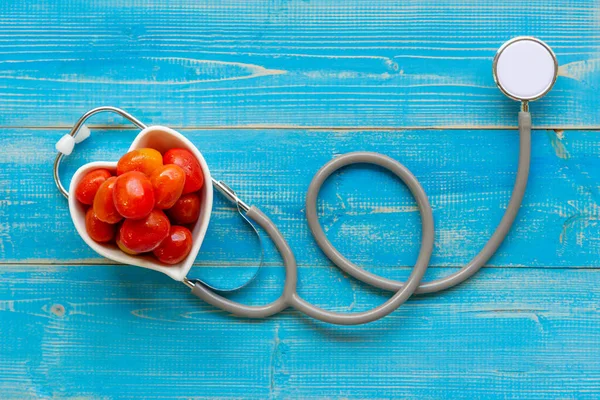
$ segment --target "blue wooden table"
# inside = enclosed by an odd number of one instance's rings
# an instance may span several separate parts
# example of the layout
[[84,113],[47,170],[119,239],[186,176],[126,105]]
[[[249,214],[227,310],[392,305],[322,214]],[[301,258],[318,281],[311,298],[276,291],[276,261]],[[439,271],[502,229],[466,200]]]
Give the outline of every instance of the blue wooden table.
[[[0,399],[43,398],[305,398],[511,398],[552,399],[599,398],[600,387],[600,6],[597,0],[414,1],[332,0],[323,1],[165,0],[77,1],[3,0],[0,11]],[[488,266],[467,283],[438,295],[417,296],[386,319],[361,327],[330,327],[289,311],[265,321],[238,320],[191,297],[185,287],[156,272],[111,263],[95,254],[76,234],[65,202],[54,186],[51,174],[55,143],[84,111],[103,104],[125,108],[146,123],[172,126],[187,135],[205,155],[214,176],[227,181],[248,202],[259,206],[275,220],[297,254],[301,296],[331,311],[361,311],[383,302],[391,294],[367,288],[337,271],[313,244],[304,217],[304,195],[313,174],[323,163],[344,152],[362,150],[380,151],[406,164],[421,181],[432,202],[436,224],[435,252],[426,280],[454,272],[479,251],[499,221],[508,202],[516,171],[518,139],[515,129],[518,104],[505,98],[492,82],[491,63],[495,51],[506,39],[523,34],[540,37],[553,47],[559,59],[560,75],[552,93],[530,106],[534,117],[533,156],[528,192],[513,231]],[[376,168],[358,167],[342,171],[327,182],[319,202],[321,220],[331,240],[345,255],[368,270],[390,278],[406,279],[419,250],[420,226],[415,203],[401,183]],[[259,259],[258,244],[227,203],[217,199],[207,237],[193,273],[219,285],[235,285],[253,272]],[[99,116],[91,121],[93,135],[63,164],[67,182],[77,167],[91,160],[116,160],[137,133],[117,117]],[[267,242],[265,266],[255,284],[231,297],[250,304],[261,304],[278,297],[284,278],[278,255]]]

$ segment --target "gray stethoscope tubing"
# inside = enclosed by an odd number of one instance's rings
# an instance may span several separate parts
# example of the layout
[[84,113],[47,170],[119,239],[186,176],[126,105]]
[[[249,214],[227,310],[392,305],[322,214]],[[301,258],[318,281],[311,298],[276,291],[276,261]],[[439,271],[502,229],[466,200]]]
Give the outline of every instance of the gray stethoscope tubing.
[[[224,298],[200,283],[192,286],[192,293],[212,305],[238,316],[252,318],[268,317],[285,309],[289,306],[313,318],[329,323],[343,325],[357,325],[375,321],[391,313],[404,303],[414,293],[429,293],[438,292],[460,284],[476,273],[493,255],[502,243],[514,221],[524,197],[529,173],[531,150],[531,117],[528,111],[520,111],[519,116],[520,149],[517,175],[512,195],[505,213],[491,238],[477,255],[459,271],[444,278],[419,285],[426,270],[433,251],[434,227],[432,212],[427,196],[416,178],[400,163],[382,154],[367,152],[358,152],[345,154],[325,164],[317,173],[309,186],[306,201],[306,213],[309,226],[317,244],[330,260],[342,270],[360,281],[382,289],[396,292],[388,301],[377,307],[364,312],[354,313],[339,313],[324,310],[302,299],[297,292],[297,268],[294,256],[286,241],[271,220],[255,207],[249,208],[247,215],[264,229],[274,242],[284,261],[286,277],[283,293],[276,301],[264,306],[248,306]],[[422,221],[421,248],[417,261],[409,277],[406,282],[390,280],[368,272],[355,265],[340,254],[327,238],[319,223],[316,208],[316,203],[321,186],[329,176],[340,168],[357,163],[375,164],[391,171],[406,184],[417,202]]]
[[[415,291],[416,294],[439,292],[459,284],[475,274],[493,255],[499,247],[508,233],[520,208],[526,189],[530,166],[531,148],[531,117],[529,112],[520,111],[519,118],[520,150],[517,177],[509,203],[504,215],[494,233],[480,252],[467,264],[458,271],[444,278],[428,282],[421,283]],[[383,166],[378,162],[387,163],[391,160],[383,155],[375,153],[352,153],[337,158],[324,165],[317,173],[310,184],[306,200],[306,210],[307,220],[313,236],[315,240],[326,256],[337,266],[342,270],[357,279],[372,286],[389,291],[397,291],[406,286],[404,282],[387,279],[364,270],[347,259],[335,248],[327,238],[318,220],[316,202],[321,185],[332,173],[345,166],[356,163],[367,162]],[[424,224],[422,228],[424,241],[434,237],[433,227]],[[418,202],[422,200],[413,192]]]
[[[427,196],[418,181],[406,167],[394,160],[379,153],[359,152],[345,154],[325,164],[316,174],[310,184],[306,200],[306,215],[308,224],[317,244],[328,258],[342,270],[357,279],[374,287],[395,292],[393,296],[383,304],[370,310],[356,313],[341,313],[326,311],[302,299],[297,292],[297,267],[295,257],[288,244],[272,221],[255,207],[249,207],[225,183],[212,179],[214,186],[231,202],[236,205],[239,212],[246,220],[251,219],[263,228],[271,238],[283,259],[286,276],[283,292],[278,299],[269,304],[261,306],[248,306],[228,299],[216,293],[215,289],[203,282],[184,278],[182,282],[191,289],[193,294],[214,306],[241,317],[256,318],[268,317],[290,307],[321,321],[344,325],[353,325],[371,322],[388,315],[401,305],[413,294],[438,292],[460,284],[476,273],[496,252],[511,228],[523,199],[529,174],[531,154],[531,117],[528,111],[528,102],[539,99],[549,91],[555,83],[558,72],[558,63],[552,49],[541,40],[530,37],[516,37],[502,45],[494,58],[492,69],[494,80],[502,92],[512,99],[521,101],[521,111],[518,118],[520,145],[517,176],[508,206],[496,230],[480,252],[467,264],[458,271],[442,279],[421,283],[433,252],[434,226],[432,212]],[[357,163],[374,164],[389,170],[404,182],[417,202],[422,222],[421,247],[416,263],[406,282],[387,279],[365,271],[344,257],[328,240],[318,220],[316,203],[321,186],[331,174],[343,167]],[[70,133],[68,154],[72,149],[78,132],[85,121],[94,114],[105,111],[114,112],[128,120],[141,129],[147,128],[144,124],[123,110],[113,107],[101,107],[89,111],[76,123]],[[63,153],[59,152],[54,164],[54,178],[59,191],[68,199],[68,194],[60,181],[58,172]]]
[[[397,161],[381,154],[368,152],[356,152],[342,155],[324,165],[317,173],[310,184],[306,201],[307,208],[306,213],[308,222],[316,242],[333,263],[345,271],[352,270],[366,272],[348,261],[334,248],[326,237],[319,224],[316,209],[316,201],[322,184],[331,174],[340,168],[353,164],[362,163],[374,164],[386,169],[393,173],[404,182],[417,202],[422,224],[421,247],[417,260],[410,275],[405,283],[394,289],[396,293],[382,305],[364,312],[354,313],[336,313],[323,310],[308,303],[295,294],[293,299],[292,306],[302,312],[316,319],[331,323],[346,325],[362,324],[374,321],[388,315],[404,303],[416,290],[428,267],[433,250],[434,236],[434,224],[432,210],[425,192],[414,175],[405,167]],[[366,282],[361,274],[353,275],[356,279]],[[341,260],[347,261],[344,265]],[[338,254],[339,258],[333,257]]]
[[[308,223],[317,244],[334,264],[358,280],[382,289],[396,292],[391,298],[381,305],[367,311],[354,313],[340,313],[323,310],[301,298],[297,292],[297,267],[295,257],[288,244],[273,222],[257,208],[248,206],[225,184],[213,178],[213,184],[224,196],[267,232],[283,259],[286,276],[283,292],[278,299],[269,304],[261,306],[251,306],[232,301],[216,293],[215,289],[200,281],[184,278],[183,283],[189,287],[194,295],[214,306],[238,316],[250,318],[261,318],[270,316],[290,307],[321,321],[343,325],[355,325],[371,322],[390,314],[405,302],[412,294],[437,292],[459,284],[475,274],[495,252],[507,234],[517,214],[525,191],[529,170],[531,143],[531,120],[529,112],[521,111],[519,115],[520,148],[519,163],[516,181],[508,207],[497,229],[479,254],[459,271],[445,278],[419,285],[426,271],[433,251],[434,231],[433,215],[427,196],[415,176],[400,163],[382,154],[367,152],[358,152],[345,154],[325,164],[317,173],[310,184],[306,200],[306,210]],[[422,227],[421,248],[415,265],[406,282],[395,281],[372,274],[355,265],[340,254],[326,237],[319,223],[316,208],[316,202],[321,186],[329,176],[340,168],[357,163],[373,164],[389,170],[405,183],[416,200],[421,216]],[[93,109],[84,114],[69,133],[73,138],[88,118],[100,112],[114,112],[128,120],[142,130],[147,126],[122,109],[107,106]],[[59,166],[64,154],[58,153],[54,165],[54,178],[59,191],[68,199],[68,193],[59,179]]]
[[385,303],[368,311],[355,313],[339,313],[327,311],[311,304],[301,298],[297,292],[297,267],[295,258],[288,244],[272,221],[255,207],[251,207],[246,215],[264,229],[273,241],[281,255],[284,263],[286,276],[283,293],[276,301],[264,306],[248,306],[230,300],[216,293],[201,283],[192,286],[192,293],[212,305],[238,316],[252,318],[261,318],[270,316],[290,307],[316,319],[333,324],[346,325],[356,325],[371,322],[390,314],[406,301],[414,292],[426,271],[433,248],[433,218],[432,211],[425,193],[415,177],[403,166],[393,159],[374,153],[359,152],[344,155],[350,164],[359,162],[376,164],[388,169],[405,182],[411,192],[417,201],[423,227],[421,249],[415,267],[404,285]]

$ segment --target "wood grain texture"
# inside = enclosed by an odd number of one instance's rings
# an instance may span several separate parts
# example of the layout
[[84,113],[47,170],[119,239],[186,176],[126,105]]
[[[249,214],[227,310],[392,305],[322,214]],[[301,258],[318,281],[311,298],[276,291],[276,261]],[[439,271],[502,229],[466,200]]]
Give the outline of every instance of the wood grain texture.
[[[330,132],[261,130],[255,131],[211,131],[185,130],[185,134],[205,155],[213,175],[229,184],[249,203],[263,208],[276,222],[295,250],[299,251],[298,263],[306,265],[328,265],[311,239],[304,215],[304,196],[310,181],[320,166],[337,154],[358,150],[379,151],[401,161],[420,179],[433,207],[436,224],[436,238],[433,265],[456,266],[466,262],[479,251],[498,223],[507,204],[516,174],[518,135],[516,131],[494,131],[482,136],[479,131],[407,131],[385,132],[359,131]],[[501,266],[561,266],[600,267],[600,171],[596,166],[600,160],[600,148],[596,133],[575,131],[559,135],[550,131],[533,134],[533,159],[528,193],[513,232],[491,264]],[[6,130],[0,141],[5,155],[0,164],[0,194],[4,200],[0,208],[3,219],[1,258],[10,263],[98,263],[107,262],[82,243],[72,224],[65,201],[57,191],[52,180],[53,144],[64,132],[14,129]],[[361,265],[372,266],[412,265],[416,258],[420,237],[420,224],[416,204],[400,181],[378,169],[362,166],[343,170],[328,181],[320,198],[321,221],[332,240],[346,254]],[[242,263],[255,263],[257,259],[256,243],[230,205],[219,198],[199,260],[203,264],[229,264],[232,257]],[[77,167],[88,161],[115,161],[127,148],[137,132],[114,130],[93,130],[92,135],[63,165],[62,175],[66,184]],[[270,250],[267,259],[275,256]]]
[[[600,265],[600,112],[600,8],[597,0],[416,1],[326,0],[311,1],[167,0],[7,0],[0,2],[0,399],[305,398],[399,398],[596,399],[600,397],[599,269]],[[491,60],[500,43],[516,35],[536,35],[551,45],[559,58],[560,76],[551,94],[531,106],[534,122],[532,171],[527,194],[513,230],[490,264],[464,285],[434,296],[418,296],[384,320],[361,327],[335,327],[316,323],[291,310],[267,321],[240,321],[191,297],[184,286],[150,270],[112,265],[92,252],[77,236],[50,174],[55,142],[87,109],[107,104],[125,108],[146,123],[177,127],[201,149],[213,173],[271,216],[292,245],[299,263],[299,292],[308,300],[333,311],[361,311],[381,303],[391,295],[367,288],[335,270],[314,245],[304,219],[304,196],[311,178],[322,164],[341,153],[359,150],[379,151],[403,162],[421,181],[435,210],[436,238],[433,261],[425,279],[435,279],[457,270],[481,248],[502,216],[515,178],[518,140],[515,129],[517,104],[504,98],[492,83]],[[420,228],[415,203],[397,179],[375,168],[353,166],[332,177],[322,191],[319,206],[321,220],[332,242],[350,259],[383,276],[404,280],[417,256]],[[217,198],[209,230],[192,274],[222,287],[235,287],[254,273],[259,256],[256,240],[228,205]],[[93,118],[93,135],[66,160],[62,173],[66,182],[78,166],[93,160],[114,160],[127,149],[136,131],[121,128],[120,118],[101,116]],[[278,254],[266,240],[265,266],[256,282],[231,297],[248,304],[262,304],[277,297],[284,282]]]
[[68,126],[87,109],[101,105],[114,105],[129,109],[148,123],[162,123],[176,127],[268,125],[286,126],[399,127],[488,127],[513,126],[516,103],[507,101],[493,84],[490,62],[499,46],[510,37],[532,34],[548,42],[558,54],[561,76],[554,90],[535,106],[534,125],[553,128],[600,127],[598,91],[600,84],[600,17],[597,0],[554,0],[463,2],[430,0],[402,2],[391,0],[307,1],[166,1],[162,0],[92,1],[7,0],[0,3],[0,126]]
[[[0,272],[0,313],[1,319],[0,390],[5,398],[21,398],[24,393],[32,397],[65,398],[76,395],[85,398],[228,398],[299,398],[314,397],[435,399],[440,398],[487,398],[530,399],[551,398],[595,399],[600,389],[600,323],[598,311],[600,276],[597,272],[565,269],[487,269],[461,287],[435,296],[416,297],[391,316],[363,327],[333,327],[311,321],[290,310],[274,318],[261,321],[240,320],[219,312],[190,296],[184,286],[154,272],[131,267],[93,266],[3,266]],[[383,301],[385,296],[358,288],[355,282],[340,279],[339,273],[331,269],[300,268],[301,294],[328,309],[359,311]],[[282,288],[282,269],[268,267],[261,276],[262,283],[235,296],[236,300],[258,304],[273,299]],[[447,271],[435,269],[437,275]]]

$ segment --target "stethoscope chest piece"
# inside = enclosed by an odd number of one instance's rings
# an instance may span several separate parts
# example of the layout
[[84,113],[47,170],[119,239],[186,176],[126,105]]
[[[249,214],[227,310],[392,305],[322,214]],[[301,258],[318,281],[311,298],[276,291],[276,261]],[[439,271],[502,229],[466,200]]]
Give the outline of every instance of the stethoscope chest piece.
[[537,100],[549,92],[556,80],[558,72],[558,63],[555,55],[549,46],[539,39],[528,37],[516,37],[505,43],[497,52],[493,64],[493,74],[495,82],[505,95],[515,100],[525,102]]

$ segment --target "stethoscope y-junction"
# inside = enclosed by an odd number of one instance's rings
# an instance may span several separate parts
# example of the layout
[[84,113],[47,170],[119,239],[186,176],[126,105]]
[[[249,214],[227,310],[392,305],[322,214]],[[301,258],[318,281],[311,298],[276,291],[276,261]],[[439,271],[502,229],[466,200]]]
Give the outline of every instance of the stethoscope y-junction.
[[[399,162],[382,154],[370,152],[355,152],[342,155],[325,164],[316,174],[310,184],[306,198],[306,215],[309,227],[317,244],[329,259],[342,270],[362,282],[381,289],[394,292],[393,296],[383,304],[367,311],[354,313],[342,313],[327,311],[304,300],[297,292],[298,281],[296,259],[286,240],[273,222],[255,206],[247,205],[224,183],[211,177],[212,184],[221,194],[238,208],[241,215],[259,225],[270,237],[283,259],[286,277],[283,291],[279,298],[269,304],[261,306],[244,305],[224,297],[219,290],[201,281],[183,276],[181,281],[190,288],[193,294],[214,306],[237,316],[251,318],[265,318],[291,307],[313,318],[333,324],[354,325],[372,322],[389,314],[399,307],[413,294],[434,293],[456,286],[471,277],[492,257],[510,230],[522,202],[528,179],[531,150],[531,117],[529,111],[529,102],[540,98],[551,89],[557,77],[558,67],[555,55],[547,45],[538,39],[527,37],[518,37],[507,42],[498,51],[493,62],[493,73],[494,79],[501,91],[509,97],[522,103],[518,118],[520,144],[518,170],[512,194],[506,210],[496,230],[480,252],[457,272],[437,280],[422,282],[432,254],[434,241],[434,222],[431,207],[425,192],[414,175]],[[405,282],[388,279],[368,272],[345,258],[329,241],[319,222],[317,212],[317,198],[322,185],[332,174],[341,168],[358,163],[375,165],[388,170],[404,182],[417,202],[422,224],[421,245],[416,264]],[[79,119],[69,134],[64,136],[57,145],[59,153],[54,164],[54,178],[60,192],[68,199],[69,194],[59,179],[59,167],[63,156],[70,154],[75,144],[90,136],[84,124],[89,117],[102,112],[113,112],[125,118],[142,130],[150,128],[134,117],[121,109],[113,107],[101,107],[89,111]]]

